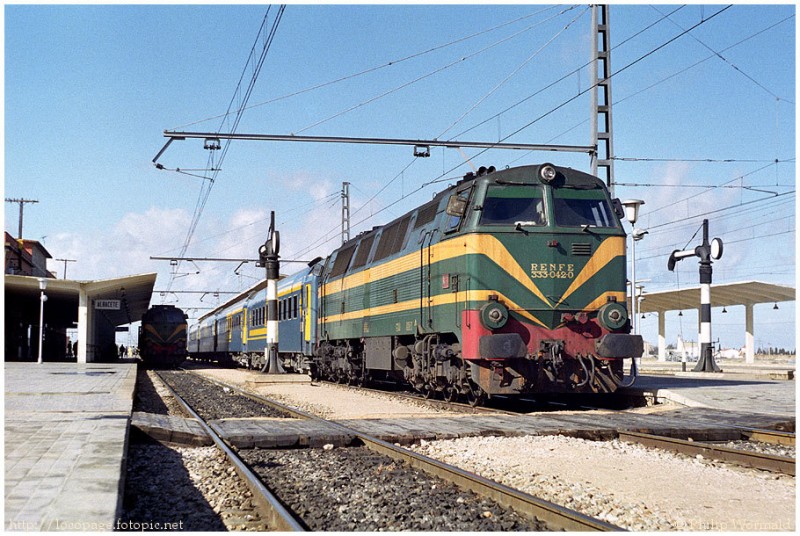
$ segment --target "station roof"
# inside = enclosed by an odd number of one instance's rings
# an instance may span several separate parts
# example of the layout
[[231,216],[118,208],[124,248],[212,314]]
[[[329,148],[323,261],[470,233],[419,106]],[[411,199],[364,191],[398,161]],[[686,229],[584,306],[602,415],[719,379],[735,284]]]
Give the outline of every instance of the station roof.
[[[744,282],[715,285],[711,284],[711,307],[717,307],[743,305],[753,305],[761,303],[773,303],[789,301],[795,301],[796,289],[792,287],[757,281]],[[640,313],[693,309],[700,308],[700,286],[683,289],[649,293],[645,292],[640,309]]]
[[[46,278],[47,284],[45,293],[48,297],[48,307],[58,304],[63,310],[77,313],[80,292],[84,289],[90,300],[101,300],[105,299],[120,300],[120,310],[101,310],[97,311],[105,316],[112,325],[117,326],[139,321],[148,308],[156,279],[157,273],[150,273],[111,279],[81,281]],[[4,275],[6,296],[18,296],[27,300],[33,300],[38,304],[39,286],[39,278],[35,277],[14,275]],[[6,307],[10,306],[7,299]]]

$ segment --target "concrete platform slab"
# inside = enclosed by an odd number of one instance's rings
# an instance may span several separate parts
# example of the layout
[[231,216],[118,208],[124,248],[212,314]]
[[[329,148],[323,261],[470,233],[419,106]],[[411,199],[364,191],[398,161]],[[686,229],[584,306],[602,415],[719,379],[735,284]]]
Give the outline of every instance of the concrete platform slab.
[[173,415],[165,415],[141,412],[132,412],[131,426],[155,440],[177,445],[190,446],[208,446],[213,445],[212,439],[208,436],[203,428],[197,420]]
[[136,364],[4,363],[5,387],[5,530],[84,531],[113,530],[122,498],[124,460],[127,452],[127,437],[136,378]]
[[796,381],[777,381],[726,377],[710,373],[696,373],[692,376],[654,375],[646,374],[639,376],[631,388],[621,389],[620,393],[641,395],[690,407],[702,407],[778,416],[794,419],[796,411]]

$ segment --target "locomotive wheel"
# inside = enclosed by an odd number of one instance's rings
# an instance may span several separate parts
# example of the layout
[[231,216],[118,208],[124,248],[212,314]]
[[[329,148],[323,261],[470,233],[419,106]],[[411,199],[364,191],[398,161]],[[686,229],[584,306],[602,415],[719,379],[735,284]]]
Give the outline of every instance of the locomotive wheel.
[[434,387],[429,384],[425,384],[422,389],[422,393],[425,398],[427,399],[431,399],[435,398],[436,394],[436,391]]
[[483,390],[479,386],[474,384],[470,381],[469,389],[467,395],[467,401],[471,407],[482,406],[485,401],[485,396]]
[[443,396],[445,401],[452,403],[457,401],[459,397],[459,392],[453,387],[447,387],[443,392]]

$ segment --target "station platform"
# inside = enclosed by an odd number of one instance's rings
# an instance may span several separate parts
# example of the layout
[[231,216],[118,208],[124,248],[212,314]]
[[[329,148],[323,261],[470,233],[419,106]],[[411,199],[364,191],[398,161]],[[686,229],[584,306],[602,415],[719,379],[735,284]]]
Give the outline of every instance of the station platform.
[[725,373],[683,372],[672,374],[646,372],[639,375],[632,387],[620,389],[619,392],[650,398],[659,402],[670,402],[683,406],[776,416],[794,420],[796,412],[796,380],[771,380]]
[[136,378],[136,364],[14,363],[5,363],[5,439],[5,530],[17,531],[114,531],[124,491],[124,465]]

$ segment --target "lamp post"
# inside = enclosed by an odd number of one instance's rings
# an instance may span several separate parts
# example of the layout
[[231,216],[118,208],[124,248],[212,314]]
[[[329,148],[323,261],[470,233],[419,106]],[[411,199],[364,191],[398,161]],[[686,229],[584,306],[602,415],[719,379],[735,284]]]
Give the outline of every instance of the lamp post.
[[47,300],[47,297],[44,292],[47,286],[47,280],[44,278],[38,278],[40,292],[40,305],[39,328],[39,336],[38,361],[39,365],[43,363],[44,326],[44,304]]
[[[633,228],[632,233],[632,251],[631,274],[631,327],[634,333],[636,333],[635,327],[637,310],[636,293],[635,246],[636,242],[642,238],[648,232]],[[633,227],[638,219],[638,214],[640,206],[646,203],[642,200],[636,199],[630,199],[622,202],[625,210],[626,219],[630,222]]]

